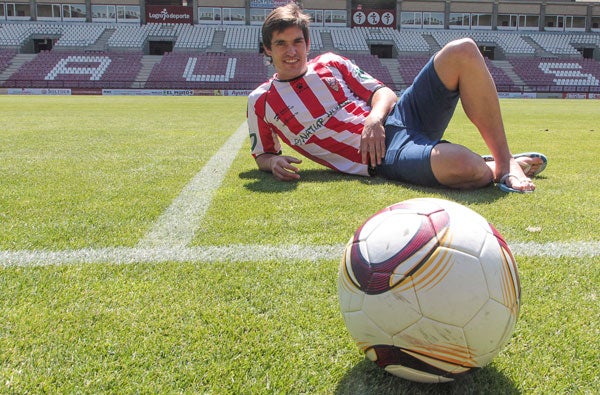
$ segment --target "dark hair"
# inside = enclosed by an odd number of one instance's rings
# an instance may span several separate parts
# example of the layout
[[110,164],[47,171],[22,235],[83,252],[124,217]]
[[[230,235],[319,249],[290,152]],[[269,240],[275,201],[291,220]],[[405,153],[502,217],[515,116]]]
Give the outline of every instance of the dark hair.
[[307,43],[310,41],[309,32],[310,15],[304,13],[296,3],[292,2],[286,5],[276,8],[269,13],[262,26],[262,42],[264,47],[270,50],[271,48],[271,40],[274,32],[280,32],[290,27],[295,26],[299,27],[302,30],[304,38]]

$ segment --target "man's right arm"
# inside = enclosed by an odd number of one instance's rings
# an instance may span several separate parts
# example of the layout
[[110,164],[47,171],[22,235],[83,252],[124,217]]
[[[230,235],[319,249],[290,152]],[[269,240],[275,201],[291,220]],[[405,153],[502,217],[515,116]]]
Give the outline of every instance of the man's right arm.
[[299,164],[303,161],[294,157],[266,153],[256,157],[255,160],[260,170],[272,173],[275,178],[281,181],[292,181],[300,179],[299,170],[300,169],[292,164]]
[[[276,154],[281,150],[279,142],[269,127],[264,118],[266,94],[269,84],[264,84],[249,95],[248,104],[247,118],[251,142],[251,149],[256,161],[258,168],[263,171],[272,173],[275,178],[282,181],[292,181],[300,179],[299,170],[294,164],[298,164],[303,161],[294,157]],[[262,129],[263,133],[259,133]]]

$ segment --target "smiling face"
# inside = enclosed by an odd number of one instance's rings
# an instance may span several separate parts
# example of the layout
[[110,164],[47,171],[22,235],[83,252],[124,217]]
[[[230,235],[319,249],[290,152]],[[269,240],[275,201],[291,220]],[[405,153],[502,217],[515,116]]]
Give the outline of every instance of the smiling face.
[[292,26],[280,31],[273,32],[270,44],[270,48],[265,48],[266,54],[272,58],[274,67],[280,80],[290,80],[298,77],[305,73],[307,69],[307,59],[309,47],[309,43],[305,39],[302,30],[296,26]]

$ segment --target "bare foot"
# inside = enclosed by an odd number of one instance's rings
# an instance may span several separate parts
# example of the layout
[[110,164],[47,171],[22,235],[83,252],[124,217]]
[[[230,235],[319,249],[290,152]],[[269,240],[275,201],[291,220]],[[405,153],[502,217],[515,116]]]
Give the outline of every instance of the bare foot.
[[[529,153],[517,154],[513,156],[513,160],[511,163],[509,172],[519,176],[521,172],[527,177],[535,177],[544,170],[547,164],[547,158],[542,154],[531,152]],[[503,177],[506,173],[507,169],[496,169],[496,163],[494,159],[491,155],[485,155],[483,158],[496,177],[495,181],[499,181],[499,177]],[[515,162],[521,169],[521,171],[516,171],[514,167]]]
[[526,164],[530,170],[533,164],[529,165],[529,160],[539,159],[541,158],[533,158],[525,157],[528,161],[524,164],[520,159],[522,158],[511,158],[510,163],[510,169],[508,173],[503,175],[500,182],[511,188],[521,192],[532,192],[536,189],[534,184],[527,174],[527,170],[522,165]]
[[535,186],[531,180],[527,177],[521,178],[516,175],[509,173],[502,177],[500,183],[513,190],[519,192],[526,193],[535,191]]
[[521,156],[516,158],[517,162],[522,169],[524,173],[527,177],[532,177],[538,174],[545,166],[545,161],[541,158],[536,156],[532,157],[528,156]]

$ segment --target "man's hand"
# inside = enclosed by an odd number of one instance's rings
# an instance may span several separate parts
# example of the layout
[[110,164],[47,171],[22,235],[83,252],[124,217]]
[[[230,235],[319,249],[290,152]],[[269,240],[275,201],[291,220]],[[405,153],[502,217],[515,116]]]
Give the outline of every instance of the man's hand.
[[288,156],[269,154],[264,154],[257,157],[256,161],[260,170],[271,172],[275,178],[281,181],[294,181],[300,179],[299,168],[293,165],[302,163],[301,160],[294,157]]
[[384,159],[386,151],[384,121],[396,103],[397,97],[393,91],[387,87],[383,87],[375,92],[371,100],[371,110],[368,116],[365,118],[363,131],[361,137],[359,152],[362,157],[362,163],[367,164],[373,167],[381,164]]
[[362,163],[367,164],[373,167],[381,164],[386,152],[385,137],[385,132],[383,124],[378,120],[367,117],[365,120],[363,131],[361,137],[360,147],[359,151],[362,157]]

